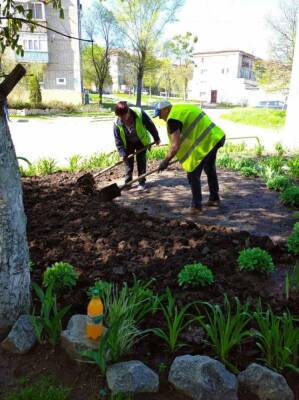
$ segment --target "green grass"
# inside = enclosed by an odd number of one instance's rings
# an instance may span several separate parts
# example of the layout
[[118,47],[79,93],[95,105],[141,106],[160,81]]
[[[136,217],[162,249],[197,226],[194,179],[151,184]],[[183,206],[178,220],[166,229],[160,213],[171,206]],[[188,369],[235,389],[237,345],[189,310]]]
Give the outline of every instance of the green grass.
[[229,120],[233,122],[238,123],[249,125],[256,126],[263,128],[279,128],[284,125],[285,121],[286,112],[282,110],[265,109],[251,108],[236,108],[231,111],[227,113],[221,115],[221,119],[222,118]]

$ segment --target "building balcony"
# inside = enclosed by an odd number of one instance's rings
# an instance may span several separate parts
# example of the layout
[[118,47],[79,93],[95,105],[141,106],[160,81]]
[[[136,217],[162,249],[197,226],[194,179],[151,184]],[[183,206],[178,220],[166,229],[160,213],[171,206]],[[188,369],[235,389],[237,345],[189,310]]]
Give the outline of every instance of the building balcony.
[[255,75],[255,73],[251,70],[247,68],[241,68],[240,73],[240,78],[245,78],[243,79],[251,80],[255,81],[256,80]]
[[36,63],[45,64],[49,62],[49,55],[47,51],[37,51],[31,50],[33,51],[24,51],[24,53],[23,57],[20,55],[16,55],[16,59],[18,62],[27,63]]

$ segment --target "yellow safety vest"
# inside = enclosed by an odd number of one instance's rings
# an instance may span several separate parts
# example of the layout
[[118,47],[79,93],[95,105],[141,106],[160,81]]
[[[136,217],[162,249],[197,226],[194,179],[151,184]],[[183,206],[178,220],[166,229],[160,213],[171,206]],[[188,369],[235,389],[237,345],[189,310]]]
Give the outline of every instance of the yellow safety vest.
[[[151,143],[150,136],[147,130],[144,126],[142,122],[142,111],[140,108],[134,107],[130,107],[130,111],[131,110],[135,113],[136,117],[135,124],[136,133],[140,140],[143,145],[146,146]],[[127,147],[126,138],[125,132],[123,124],[119,124],[119,120],[120,119],[116,118],[115,123],[117,126],[119,130],[121,139],[125,148]]]
[[180,140],[180,146],[176,156],[184,169],[188,172],[192,172],[200,163],[203,159],[225,135],[223,131],[211,121],[209,117],[198,107],[194,105],[179,104],[177,105],[173,105],[167,118],[167,122],[170,119],[174,119],[180,121],[182,125]]

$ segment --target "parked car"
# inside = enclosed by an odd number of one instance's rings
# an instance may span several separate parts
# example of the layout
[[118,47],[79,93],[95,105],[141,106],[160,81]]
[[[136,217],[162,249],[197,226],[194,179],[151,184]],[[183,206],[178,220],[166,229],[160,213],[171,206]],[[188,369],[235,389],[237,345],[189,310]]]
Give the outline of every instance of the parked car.
[[288,105],[284,102],[279,100],[272,100],[268,101],[259,101],[256,105],[255,107],[259,108],[263,108],[274,109],[286,110],[287,106]]

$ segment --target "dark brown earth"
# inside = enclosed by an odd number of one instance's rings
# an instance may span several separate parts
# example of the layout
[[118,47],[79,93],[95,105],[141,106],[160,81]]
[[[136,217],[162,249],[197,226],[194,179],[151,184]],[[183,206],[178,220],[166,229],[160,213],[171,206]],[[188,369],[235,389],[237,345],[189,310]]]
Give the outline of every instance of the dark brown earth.
[[[260,180],[244,178],[233,172],[221,171],[219,175],[223,198],[221,209],[204,209],[203,215],[197,216],[191,215],[189,209],[190,193],[183,171],[173,168],[164,174],[149,178],[147,191],[140,192],[133,189],[125,192],[113,202],[101,202],[100,189],[122,176],[122,169],[96,178],[96,190],[83,189],[77,182],[79,174],[58,173],[50,176],[25,178],[23,182],[25,207],[28,219],[28,236],[31,260],[35,263],[32,273],[32,280],[40,284],[43,271],[52,263],[63,260],[72,264],[81,274],[76,288],[64,293],[61,304],[72,304],[71,313],[85,313],[87,302],[86,289],[99,279],[117,282],[132,281],[134,274],[138,279],[147,280],[154,278],[153,289],[161,293],[166,287],[170,287],[180,304],[195,300],[207,300],[211,302],[222,302],[224,293],[231,297],[237,296],[243,301],[249,298],[254,305],[260,296],[265,304],[270,304],[277,313],[289,307],[292,313],[299,315],[298,297],[292,296],[286,301],[283,291],[283,282],[286,271],[296,263],[295,257],[287,252],[285,241],[293,226],[292,210],[282,206],[276,193],[268,191]],[[18,379],[28,374],[32,380],[39,374],[54,374],[60,382],[73,386],[71,400],[96,400],[102,382],[96,367],[85,364],[78,365],[69,359],[59,347],[55,350],[39,345],[28,355],[18,356],[1,353],[0,370],[0,388],[4,392],[15,386]],[[237,272],[237,258],[241,248],[259,246],[270,252],[278,271],[269,276]],[[202,289],[181,290],[177,284],[177,274],[184,265],[194,262],[202,262],[212,269],[215,277],[215,285]],[[127,359],[141,359],[157,371],[162,362],[169,366],[175,355],[168,354],[157,338],[148,335]],[[249,341],[233,353],[234,362],[243,370],[252,361],[261,356],[253,342]],[[196,326],[184,334],[187,346],[182,353],[212,354],[209,348],[196,340]],[[142,396],[142,399],[184,399],[167,385],[165,372],[162,376],[162,386],[160,395]],[[299,400],[298,378],[286,373],[288,380]],[[161,324],[161,318],[157,316],[147,320],[143,327],[154,327]],[[240,393],[240,400],[253,399],[247,395]],[[205,185],[203,192],[207,197],[207,189]]]

